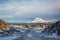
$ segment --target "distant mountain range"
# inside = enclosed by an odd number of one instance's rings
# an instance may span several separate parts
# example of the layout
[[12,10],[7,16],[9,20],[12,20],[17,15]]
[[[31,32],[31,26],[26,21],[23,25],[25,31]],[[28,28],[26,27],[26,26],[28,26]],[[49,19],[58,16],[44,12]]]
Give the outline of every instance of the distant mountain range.
[[37,17],[31,21],[26,22],[28,23],[50,23],[52,21],[42,19],[42,18]]

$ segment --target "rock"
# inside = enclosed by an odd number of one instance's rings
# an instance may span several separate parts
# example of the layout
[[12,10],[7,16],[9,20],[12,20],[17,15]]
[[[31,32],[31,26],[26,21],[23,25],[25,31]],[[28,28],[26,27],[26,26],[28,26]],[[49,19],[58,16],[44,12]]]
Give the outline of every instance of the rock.
[[1,19],[0,20],[0,30],[9,30],[9,26],[6,22]]
[[54,23],[46,28],[45,28],[43,32],[46,32],[50,34],[55,33],[56,35],[60,35],[60,21],[58,21]]

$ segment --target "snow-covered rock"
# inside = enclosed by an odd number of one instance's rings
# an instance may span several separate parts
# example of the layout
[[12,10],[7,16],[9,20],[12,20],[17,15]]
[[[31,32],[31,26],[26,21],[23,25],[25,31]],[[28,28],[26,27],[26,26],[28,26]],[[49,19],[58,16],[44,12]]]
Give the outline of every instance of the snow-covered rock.
[[26,22],[29,23],[48,23],[52,21],[45,20],[41,18],[37,17],[31,21]]

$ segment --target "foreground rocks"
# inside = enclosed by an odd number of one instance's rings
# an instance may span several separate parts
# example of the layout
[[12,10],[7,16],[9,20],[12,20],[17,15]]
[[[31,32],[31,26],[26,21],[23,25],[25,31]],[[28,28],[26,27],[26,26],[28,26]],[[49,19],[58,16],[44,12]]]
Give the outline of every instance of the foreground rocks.
[[[0,31],[0,37],[4,38],[3,37],[7,37],[7,38],[12,36],[15,36],[17,38],[11,39],[11,40],[60,40],[60,37],[57,36],[57,37],[46,37],[45,33],[44,35],[41,35],[41,33],[43,30],[36,30],[34,29],[34,30],[24,30],[24,29],[14,28],[14,27],[11,27],[10,30],[3,30],[3,31]],[[49,36],[49,35],[48,35]],[[3,40],[3,39],[2,40]],[[5,39],[6,40],[6,39]],[[10,39],[9,40],[10,40]]]
[[[29,30],[26,30],[26,29],[16,28],[16,27],[9,27],[9,25],[2,20],[0,20],[0,38],[2,38],[2,40],[3,40],[3,37],[7,37],[8,38],[8,37],[11,37],[11,36],[14,37],[15,36],[16,38],[12,39],[11,38],[9,40],[11,39],[11,40],[60,40],[60,21],[57,22],[51,25],[47,28],[45,30],[40,29],[38,30],[38,29],[29,29]],[[54,33],[56,34],[56,36],[52,37],[52,35],[49,35],[49,34],[53,34]],[[35,28],[37,28],[37,26]],[[57,33],[55,33],[57,31]],[[5,40],[7,40],[6,38]],[[49,36],[51,36],[49,37]],[[39,26],[38,26],[39,27]],[[58,36],[57,36],[58,35]],[[0,40],[1,40],[1,39]]]
[[13,40],[60,40],[60,38],[56,38],[44,37],[38,37],[40,38],[36,37],[26,37],[26,36],[22,38],[19,37],[16,39]]
[[45,33],[51,34],[55,33],[56,35],[60,36],[60,21],[56,21],[58,22],[54,23],[46,28],[44,30],[42,33],[47,32]]
[[6,22],[1,19],[0,20],[0,30],[9,30],[9,26]]

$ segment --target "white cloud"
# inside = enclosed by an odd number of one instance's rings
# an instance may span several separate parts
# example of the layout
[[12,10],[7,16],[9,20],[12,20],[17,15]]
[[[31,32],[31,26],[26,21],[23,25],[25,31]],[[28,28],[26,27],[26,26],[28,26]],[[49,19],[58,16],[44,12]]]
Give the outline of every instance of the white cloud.
[[13,16],[0,16],[0,18],[13,18]]
[[[37,0],[34,0],[27,2],[23,0],[20,1],[22,2],[17,2],[13,0],[13,3],[12,0],[11,1],[11,2],[6,3],[2,6],[0,6],[0,10],[3,11],[3,10],[8,12],[9,15],[9,12],[8,11],[12,12],[10,13],[11,15],[9,16],[13,16],[11,18],[18,15],[23,16],[21,15],[33,14],[31,13],[36,14],[47,14],[47,12],[55,10],[56,6],[55,4],[58,4],[57,6],[60,4],[58,3],[48,3],[48,4],[45,2],[41,2]],[[4,11],[4,13],[5,13],[5,12]]]

